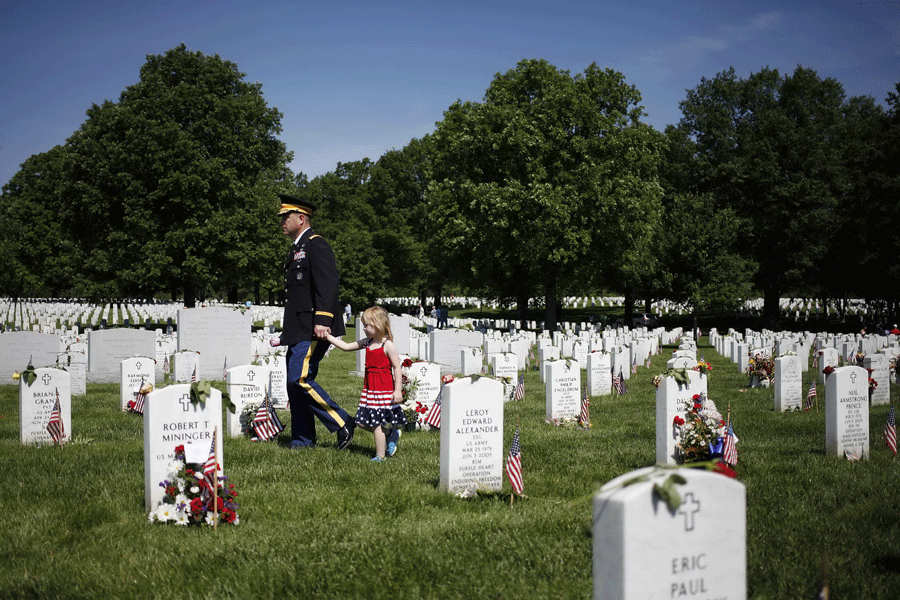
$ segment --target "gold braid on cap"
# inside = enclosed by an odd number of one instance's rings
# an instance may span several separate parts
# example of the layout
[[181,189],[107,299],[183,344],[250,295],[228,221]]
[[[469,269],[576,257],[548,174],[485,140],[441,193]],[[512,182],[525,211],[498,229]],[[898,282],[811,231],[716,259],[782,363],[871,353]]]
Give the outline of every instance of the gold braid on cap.
[[281,215],[293,211],[295,211],[311,216],[311,213],[309,209],[295,205],[289,204],[282,204],[280,210],[278,214]]

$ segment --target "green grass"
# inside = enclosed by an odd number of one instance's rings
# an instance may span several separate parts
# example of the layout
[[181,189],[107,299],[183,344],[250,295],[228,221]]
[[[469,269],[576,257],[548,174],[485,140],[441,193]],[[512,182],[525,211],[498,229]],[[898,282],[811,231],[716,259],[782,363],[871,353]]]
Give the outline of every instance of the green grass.
[[[650,370],[641,368],[628,384],[628,396],[592,398],[593,429],[586,432],[544,424],[544,391],[536,372],[526,374],[526,400],[506,405],[504,455],[518,420],[521,428],[526,498],[509,505],[509,483],[501,493],[463,500],[439,491],[439,435],[433,431],[404,434],[397,456],[380,465],[369,462],[375,448],[371,435],[359,430],[348,453],[334,450],[334,437],[319,426],[320,447],[303,451],[288,451],[286,433],[275,443],[254,443],[242,438],[225,440],[225,471],[239,491],[241,525],[214,530],[149,524],[144,509],[141,417],[119,412],[116,385],[88,385],[88,396],[73,399],[73,433],[94,440],[89,444],[70,444],[62,448],[19,445],[17,387],[0,385],[0,598],[213,598],[282,597],[315,598],[590,598],[592,591],[591,500],[597,487],[611,478],[654,462],[654,389],[649,381],[672,348],[666,348]],[[888,407],[871,410],[871,459],[857,464],[825,455],[824,410],[783,414],[773,412],[772,390],[746,389],[746,376],[708,347],[700,347],[714,367],[710,377],[710,395],[724,413],[730,403],[739,440],[739,478],[748,488],[748,598],[775,600],[812,597],[820,582],[823,558],[828,566],[833,598],[900,598],[900,469],[880,439]],[[318,381],[353,415],[362,381],[346,373],[354,368],[354,355],[335,350],[322,366]]]

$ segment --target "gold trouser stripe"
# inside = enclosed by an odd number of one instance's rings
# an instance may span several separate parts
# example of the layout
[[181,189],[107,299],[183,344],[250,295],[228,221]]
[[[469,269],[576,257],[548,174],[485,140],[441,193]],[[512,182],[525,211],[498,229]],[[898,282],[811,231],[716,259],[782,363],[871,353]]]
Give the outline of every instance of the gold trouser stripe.
[[299,384],[317,403],[324,410],[333,418],[338,425],[338,428],[344,427],[346,423],[339,415],[305,380],[309,372],[309,362],[319,341],[313,341],[310,345],[308,350],[303,360],[303,365]]

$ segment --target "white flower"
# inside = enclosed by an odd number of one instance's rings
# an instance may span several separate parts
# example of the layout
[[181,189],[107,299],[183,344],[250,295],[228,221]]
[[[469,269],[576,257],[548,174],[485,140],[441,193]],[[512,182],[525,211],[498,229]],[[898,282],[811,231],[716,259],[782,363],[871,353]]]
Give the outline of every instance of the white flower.
[[184,490],[185,486],[186,483],[184,479],[175,477],[175,483],[178,489],[180,490]]
[[190,493],[194,494],[198,494],[200,491],[200,490],[199,486],[192,486],[190,489]]
[[215,515],[211,512],[207,512],[205,520],[207,525],[212,526],[216,524],[216,519]]
[[156,518],[161,522],[167,522],[174,519],[175,513],[173,505],[167,503],[163,503],[157,508],[156,513]]
[[176,511],[174,518],[176,525],[186,526],[190,524],[186,513],[182,511]]

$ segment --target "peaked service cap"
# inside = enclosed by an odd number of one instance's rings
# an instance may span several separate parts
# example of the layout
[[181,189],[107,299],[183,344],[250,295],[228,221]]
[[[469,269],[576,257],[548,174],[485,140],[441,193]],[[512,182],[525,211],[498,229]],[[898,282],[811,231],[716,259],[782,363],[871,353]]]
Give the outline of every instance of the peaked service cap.
[[282,203],[279,211],[276,215],[280,216],[292,212],[299,212],[311,216],[316,209],[315,205],[309,201],[285,194],[279,194]]

